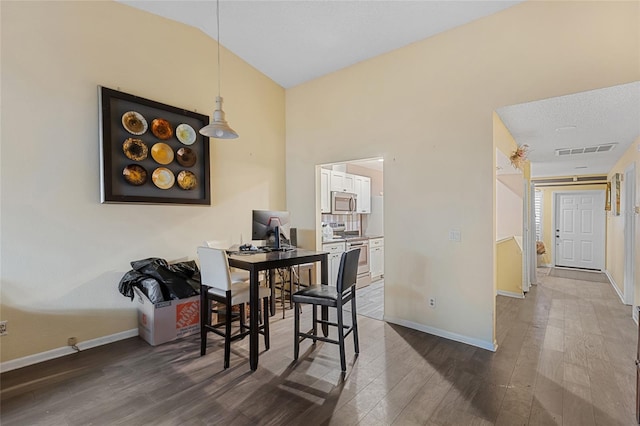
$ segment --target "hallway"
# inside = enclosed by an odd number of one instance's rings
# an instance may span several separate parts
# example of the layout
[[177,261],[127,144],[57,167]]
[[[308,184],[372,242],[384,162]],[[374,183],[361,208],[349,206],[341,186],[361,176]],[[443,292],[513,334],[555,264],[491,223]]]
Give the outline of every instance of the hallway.
[[498,418],[498,424],[534,424],[599,425],[634,424],[635,382],[634,360],[637,338],[636,328],[631,318],[631,307],[624,306],[609,283],[598,282],[599,278],[587,281],[552,276],[569,274],[539,267],[538,272],[539,286],[534,286],[524,300],[512,299],[498,296],[498,317],[497,321],[499,349],[496,358],[511,352],[517,359]]

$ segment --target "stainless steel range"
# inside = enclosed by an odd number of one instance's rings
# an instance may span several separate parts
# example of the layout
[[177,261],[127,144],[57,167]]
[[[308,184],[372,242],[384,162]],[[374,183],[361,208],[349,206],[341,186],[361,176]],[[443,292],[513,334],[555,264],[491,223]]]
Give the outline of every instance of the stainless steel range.
[[355,236],[353,237],[345,236],[346,242],[346,249],[348,249],[360,247],[360,253],[358,266],[356,288],[360,288],[369,285],[371,281],[370,272],[369,245],[369,238]]

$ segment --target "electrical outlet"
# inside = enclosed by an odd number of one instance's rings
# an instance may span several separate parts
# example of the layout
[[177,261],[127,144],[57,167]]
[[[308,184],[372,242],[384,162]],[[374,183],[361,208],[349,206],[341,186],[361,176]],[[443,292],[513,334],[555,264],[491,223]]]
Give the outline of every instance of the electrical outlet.
[[69,338],[68,339],[68,346],[73,346],[77,345],[77,338],[75,337],[71,337]]
[[429,298],[429,307],[434,308],[436,307],[436,299],[434,298]]
[[0,321],[0,336],[3,336],[8,334],[7,327],[7,322],[5,319],[4,321]]

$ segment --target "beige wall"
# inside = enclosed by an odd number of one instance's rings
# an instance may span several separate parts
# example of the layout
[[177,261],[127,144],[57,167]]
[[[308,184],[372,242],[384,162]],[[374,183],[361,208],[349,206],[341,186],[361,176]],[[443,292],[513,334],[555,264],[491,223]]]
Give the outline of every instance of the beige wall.
[[[353,159],[385,156],[385,319],[486,347],[494,345],[495,288],[494,249],[495,150],[492,134],[492,113],[499,107],[625,83],[640,79],[638,25],[639,4],[635,2],[525,2],[499,13],[287,90],[287,206],[300,221],[299,228],[315,229],[317,176],[313,166]],[[448,241],[449,229],[459,229],[463,235],[461,244]],[[427,308],[429,297],[437,298],[437,309]]]
[[[516,173],[516,169],[502,171],[507,174],[496,175],[495,212],[496,240],[500,240],[507,237],[514,236],[522,236],[523,224],[523,203],[524,181],[522,173]],[[509,158],[518,147],[517,143],[496,112],[493,112],[493,142],[497,156],[502,156]],[[493,170],[497,170],[495,166]]]
[[9,335],[2,337],[0,360],[6,361],[65,346],[68,337],[75,336],[81,342],[137,328],[135,304],[118,293],[118,282],[133,260],[156,255],[169,260],[195,256],[195,247],[205,239],[228,239],[235,242],[250,235],[251,208],[285,208],[284,89],[227,51],[222,49],[222,89],[227,117],[241,138],[211,142],[212,206],[100,204],[97,85],[101,85],[208,115],[212,114],[217,87],[215,43],[200,31],[114,2],[1,2],[2,163],[1,320],[8,320]]
[[522,237],[523,232],[523,198],[517,194],[507,186],[500,180],[500,179],[496,179],[496,240],[500,240],[508,237],[517,236]]
[[496,256],[497,270],[496,274],[497,288],[499,294],[515,297],[523,297],[522,284],[522,241],[521,237],[510,237],[498,241],[496,245]]
[[[624,242],[625,222],[629,217],[635,220],[635,245],[636,249],[635,254],[635,278],[634,305],[640,305],[640,217],[637,213],[627,216],[625,209],[624,201],[627,196],[625,192],[625,181],[621,182],[621,214],[618,216],[613,215],[612,212],[607,212],[607,244],[606,267],[619,291],[624,295],[624,263],[625,247]],[[622,156],[607,176],[610,182],[614,173],[620,173],[624,176],[625,171],[631,164],[635,164],[636,184],[635,205],[640,207],[640,136]],[[616,201],[612,200],[612,204]]]

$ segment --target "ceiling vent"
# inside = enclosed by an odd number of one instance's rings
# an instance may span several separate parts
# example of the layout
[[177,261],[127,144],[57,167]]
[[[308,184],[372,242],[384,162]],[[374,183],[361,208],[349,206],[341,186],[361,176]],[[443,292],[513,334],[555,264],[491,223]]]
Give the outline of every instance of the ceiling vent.
[[595,153],[601,153],[608,152],[614,149],[616,143],[610,143],[596,146],[577,148],[573,148],[559,149],[555,150],[555,156],[564,156],[584,154]]

